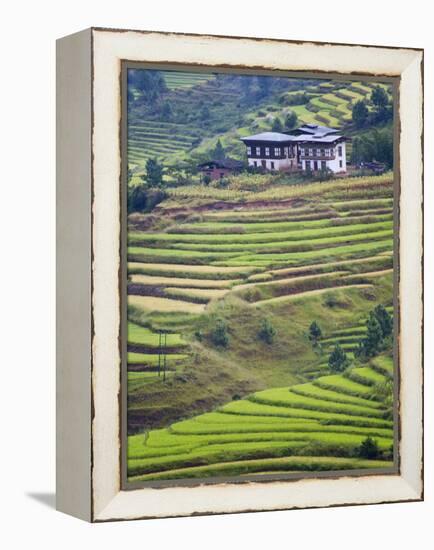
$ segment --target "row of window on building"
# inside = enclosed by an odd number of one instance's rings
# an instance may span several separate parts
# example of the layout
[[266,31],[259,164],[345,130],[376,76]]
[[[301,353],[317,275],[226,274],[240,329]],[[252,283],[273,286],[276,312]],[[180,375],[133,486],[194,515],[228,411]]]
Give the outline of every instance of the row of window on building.
[[[303,169],[316,171],[321,170],[325,170],[327,167],[327,161],[316,161],[306,160]],[[267,161],[263,160],[259,163],[257,160],[253,161],[253,166],[259,168],[257,167],[268,168],[272,170],[276,170],[275,164],[272,160],[267,167]],[[343,168],[343,162],[341,159],[339,162],[339,168]],[[291,169],[296,165],[291,162],[290,167]]]
[[[300,148],[301,156],[318,157],[334,157],[335,151],[333,148],[329,149],[319,148]],[[342,157],[342,146],[337,146],[337,152],[339,157]]]
[[[278,147],[270,148],[271,147],[265,147],[265,156],[270,156],[271,148],[274,151],[274,156],[279,157],[282,155],[282,148]],[[261,157],[261,147],[258,146],[253,148],[249,146],[247,148],[247,152],[248,156],[252,156],[252,151],[254,151],[256,156]],[[295,151],[293,147],[286,147],[283,149],[283,153],[285,157],[295,157]]]
[[[301,156],[318,157],[334,157],[334,149],[306,148],[300,148]],[[252,151],[254,150],[256,156],[261,157],[261,147],[258,146],[253,148],[251,147],[247,147],[247,152],[248,156],[252,156]],[[284,147],[284,153],[285,157],[294,157],[294,147]],[[282,153],[282,148],[278,147],[274,147],[274,156],[280,157]],[[342,156],[342,146],[338,146],[337,149],[339,158]],[[270,156],[270,147],[265,147],[265,156]]]

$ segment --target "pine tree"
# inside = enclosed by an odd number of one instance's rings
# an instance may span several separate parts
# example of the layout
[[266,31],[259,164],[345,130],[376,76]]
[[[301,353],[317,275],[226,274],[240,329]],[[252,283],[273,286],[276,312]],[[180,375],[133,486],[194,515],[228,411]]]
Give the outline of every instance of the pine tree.
[[213,158],[216,160],[223,160],[225,157],[225,151],[220,140],[219,138],[214,149],[213,154]]
[[285,123],[285,130],[291,130],[295,128],[297,124],[298,120],[297,114],[293,111],[292,111],[286,116]]
[[310,326],[309,329],[309,339],[315,344],[317,344],[318,340],[322,337],[322,332],[320,327],[316,321],[313,321]]
[[276,331],[271,323],[268,319],[263,319],[262,321],[261,328],[258,334],[259,338],[268,344],[272,344],[275,336]]
[[258,76],[257,79],[260,91],[260,96],[263,97],[267,96],[270,90],[271,81],[270,77],[264,76]]
[[229,343],[229,337],[227,331],[227,327],[225,321],[222,319],[217,319],[216,324],[211,334],[211,339],[213,343],[217,346],[226,348]]
[[363,342],[363,352],[366,357],[372,357],[378,353],[381,349],[382,344],[383,336],[382,330],[377,318],[373,312],[371,312],[367,321],[367,334]]
[[172,108],[170,102],[166,101],[165,101],[162,108],[161,115],[162,120],[167,122],[168,121],[172,120],[173,116],[173,113]]
[[368,117],[369,112],[364,100],[358,100],[354,105],[352,109],[352,119],[357,128],[361,128],[366,124]]
[[377,442],[369,436],[364,439],[359,448],[359,457],[367,459],[376,459],[379,455],[379,450]]
[[382,339],[386,338],[392,334],[393,326],[393,320],[391,316],[387,311],[383,305],[379,304],[374,310],[374,314],[376,318],[380,325],[382,333]]
[[373,88],[370,98],[373,104],[377,109],[381,109],[387,106],[389,102],[389,99],[385,89],[378,85]]
[[272,127],[272,131],[275,132],[282,132],[283,130],[283,126],[281,121],[280,118],[276,117],[273,122]]
[[210,111],[208,106],[206,105],[204,105],[200,110],[200,119],[203,121],[208,121],[210,117]]
[[331,371],[338,373],[343,372],[347,368],[349,363],[346,355],[344,351],[339,344],[336,344],[329,358],[328,364]]
[[156,159],[149,158],[146,163],[146,180],[148,184],[156,186],[161,185],[163,181],[163,168]]

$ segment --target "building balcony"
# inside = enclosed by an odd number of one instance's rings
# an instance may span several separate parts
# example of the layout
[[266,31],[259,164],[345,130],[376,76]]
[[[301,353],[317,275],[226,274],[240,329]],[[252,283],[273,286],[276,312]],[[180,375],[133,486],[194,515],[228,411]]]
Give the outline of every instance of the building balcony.
[[296,160],[296,156],[275,155],[263,155],[249,154],[247,155],[248,159],[257,160],[286,160],[284,159],[291,160]]
[[331,156],[327,156],[307,155],[300,155],[300,160],[311,160],[316,161],[314,160],[320,161],[324,160],[325,161],[331,161],[336,159],[337,158],[336,155]]

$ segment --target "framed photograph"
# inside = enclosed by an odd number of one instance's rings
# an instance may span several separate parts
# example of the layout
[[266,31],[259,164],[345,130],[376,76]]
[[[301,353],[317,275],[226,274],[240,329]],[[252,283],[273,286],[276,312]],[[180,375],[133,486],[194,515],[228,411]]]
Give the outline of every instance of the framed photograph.
[[58,147],[57,254],[57,509],[93,522],[422,500],[423,496],[423,371],[422,348],[423,304],[423,51],[416,49],[102,29],[94,28],[60,39],[57,48]]

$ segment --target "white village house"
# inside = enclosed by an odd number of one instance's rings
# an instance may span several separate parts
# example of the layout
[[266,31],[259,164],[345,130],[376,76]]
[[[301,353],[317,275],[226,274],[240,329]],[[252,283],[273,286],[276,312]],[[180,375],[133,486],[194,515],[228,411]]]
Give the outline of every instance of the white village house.
[[328,169],[335,173],[345,173],[347,168],[345,143],[348,139],[339,133],[337,129],[311,124],[306,124],[290,133],[266,132],[241,138],[247,148],[248,165],[273,171],[292,170],[307,170],[316,171]]

